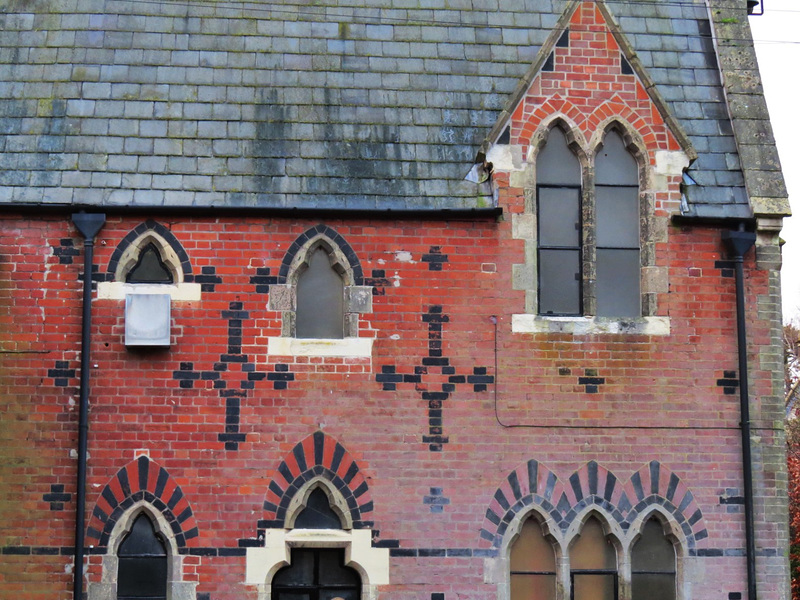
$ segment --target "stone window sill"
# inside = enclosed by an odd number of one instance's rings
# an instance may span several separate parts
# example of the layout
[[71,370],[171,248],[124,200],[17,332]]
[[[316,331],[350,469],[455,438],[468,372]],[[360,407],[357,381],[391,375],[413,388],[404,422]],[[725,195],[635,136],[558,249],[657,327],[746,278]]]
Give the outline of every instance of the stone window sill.
[[609,318],[605,317],[576,317],[544,316],[528,314],[514,314],[512,318],[512,333],[564,333],[576,335],[633,334],[660,336],[670,335],[670,317]]
[[268,355],[279,356],[316,356],[347,357],[371,357],[374,338],[362,338],[348,337],[341,339],[304,339],[284,337],[268,337]]
[[184,282],[173,284],[132,284],[121,282],[100,282],[97,287],[98,299],[104,299],[125,300],[127,294],[165,294],[170,296],[173,301],[199,301],[201,297],[201,284],[192,282]]

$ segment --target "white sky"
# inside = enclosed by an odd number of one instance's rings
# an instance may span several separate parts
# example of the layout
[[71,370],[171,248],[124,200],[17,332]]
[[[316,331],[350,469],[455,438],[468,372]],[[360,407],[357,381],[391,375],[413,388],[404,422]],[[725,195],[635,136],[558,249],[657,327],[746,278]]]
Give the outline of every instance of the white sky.
[[800,101],[800,0],[763,0],[765,15],[751,17],[750,21],[768,106],[788,191],[794,217],[785,220],[782,237],[787,242],[783,248],[783,260],[782,279],[784,320],[800,317],[800,145],[800,112],[798,108]]

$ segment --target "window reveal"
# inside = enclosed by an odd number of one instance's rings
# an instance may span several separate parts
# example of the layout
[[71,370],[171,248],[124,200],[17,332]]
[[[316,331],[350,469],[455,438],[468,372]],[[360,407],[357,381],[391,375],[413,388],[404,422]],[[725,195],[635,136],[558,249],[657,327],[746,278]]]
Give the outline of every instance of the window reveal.
[[617,578],[616,551],[611,543],[604,534],[602,526],[598,519],[592,517],[587,520],[582,529],[579,537],[570,550],[571,580],[571,600],[617,600],[618,583]]
[[651,517],[645,524],[640,538],[633,547],[632,554],[632,600],[676,600],[676,560],[674,546],[664,535],[663,528],[656,518]]

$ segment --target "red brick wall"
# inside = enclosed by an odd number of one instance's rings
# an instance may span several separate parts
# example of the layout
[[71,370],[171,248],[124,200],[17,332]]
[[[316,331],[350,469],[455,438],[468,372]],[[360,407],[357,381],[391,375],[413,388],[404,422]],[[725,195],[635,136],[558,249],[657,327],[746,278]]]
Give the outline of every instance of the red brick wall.
[[[251,281],[259,267],[275,275],[291,242],[316,220],[161,218],[186,251],[195,275],[212,266],[220,281],[197,302],[173,302],[173,346],[168,350],[135,353],[123,346],[124,301],[94,300],[87,523],[95,528],[94,506],[106,508],[102,493],[107,485],[122,500],[118,474],[124,467],[133,491],[153,488],[156,468],[163,468],[185,497],[176,511],[192,508],[183,530],[197,526],[197,535],[186,540],[187,551],[214,555],[187,557],[186,576],[213,599],[255,598],[255,590],[244,586],[244,556],[219,556],[255,542],[260,521],[275,517],[263,507],[272,481],[282,481],[278,469],[296,446],[322,430],[327,444],[340,444],[357,466],[372,506],[363,513],[377,533],[375,543],[392,546],[390,595],[427,600],[432,592],[494,599],[497,586],[484,584],[483,561],[496,550],[487,509],[502,513],[496,493],[513,498],[507,477],[533,460],[556,476],[571,504],[577,501],[570,477],[575,471],[585,493],[591,461],[615,475],[621,490],[635,497],[634,474],[641,471],[644,492],[651,491],[649,463],[657,461],[661,478],[655,493],[666,497],[670,472],[680,480],[677,505],[689,489],[695,499],[682,511],[686,519],[701,514],[689,528],[702,559],[705,574],[693,584],[693,598],[722,598],[744,588],[743,558],[732,556],[744,548],[741,507],[719,499],[742,495],[738,400],[719,380],[737,379],[733,279],[727,271],[718,230],[670,228],[669,244],[659,245],[658,263],[669,266],[670,290],[658,313],[671,319],[670,336],[511,334],[510,316],[524,311],[522,292],[512,290],[510,265],[522,263],[522,243],[511,239],[510,221],[325,221],[349,242],[374,287],[373,312],[362,316],[362,333],[376,338],[372,359],[308,359],[267,356],[265,338],[280,335],[280,321]],[[34,218],[6,214],[0,222],[1,376],[2,495],[0,499],[0,591],[18,598],[69,598],[73,535],[80,323],[82,240],[66,218]],[[228,349],[227,312],[235,302],[244,310],[242,351],[258,372],[272,374],[280,363],[294,376],[281,390],[268,377],[255,381],[240,402],[239,426],[246,439],[230,451],[218,437],[225,429],[225,402],[211,380],[195,379],[191,388],[181,387],[182,364],[191,363],[193,372],[211,371]],[[772,393],[770,374],[758,366],[757,355],[768,343],[767,326],[754,317],[755,298],[768,292],[768,272],[756,270],[750,257],[746,260],[754,397]],[[98,237],[95,260],[102,275],[116,246],[142,219],[112,216]],[[763,520],[762,499],[776,490],[758,488],[759,549],[775,553],[779,533]],[[220,378],[236,391],[249,377],[231,362]],[[774,443],[771,416],[755,414],[763,446]],[[136,457],[144,450],[149,457],[148,486],[139,489]],[[441,325],[441,357],[431,356],[431,332]],[[99,579],[99,555],[92,555],[90,581]],[[592,394],[581,381],[587,376],[602,379]],[[441,402],[442,432],[430,419]],[[444,435],[438,450],[427,436]],[[774,474],[761,474],[769,486]]]

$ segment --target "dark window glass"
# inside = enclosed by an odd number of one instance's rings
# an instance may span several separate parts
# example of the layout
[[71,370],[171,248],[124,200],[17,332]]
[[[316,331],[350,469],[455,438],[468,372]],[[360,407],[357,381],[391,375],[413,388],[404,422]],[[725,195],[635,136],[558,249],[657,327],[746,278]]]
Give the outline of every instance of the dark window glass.
[[578,539],[573,545],[570,552],[572,600],[616,600],[617,596],[616,550],[604,534],[601,523],[595,518],[591,516],[585,523]]
[[298,278],[296,293],[297,298],[296,313],[296,338],[344,338],[344,283],[340,275],[332,268],[328,253],[319,247],[313,253],[308,262],[308,267]]
[[632,584],[633,600],[676,600],[676,580],[675,553],[673,545],[664,535],[662,526],[655,518],[651,518],[646,523],[642,531],[642,535],[632,549]]
[[580,229],[580,189],[572,187],[539,187],[538,194],[538,200],[539,244],[544,247],[579,247],[581,234]]
[[539,313],[557,315],[581,315],[580,254],[580,250],[567,250],[539,249]]
[[556,568],[554,548],[545,538],[539,524],[535,519],[531,518],[524,523],[521,531],[511,550],[510,562],[511,576],[511,600],[556,600]]
[[163,262],[156,246],[151,242],[140,252],[138,261],[128,273],[126,277],[126,282],[131,283],[168,284],[173,282],[173,275]]
[[596,205],[597,243],[598,247],[625,248],[639,248],[640,244],[639,225],[639,206],[638,187],[622,187],[596,186]]
[[167,586],[167,557],[165,544],[156,533],[150,520],[145,514],[141,514],[136,519],[130,532],[119,547],[118,556],[118,577],[117,596],[118,600],[166,600]]
[[341,523],[338,517],[330,507],[327,496],[322,489],[316,488],[309,496],[306,506],[297,517],[295,521],[295,528],[314,529],[341,529]]
[[361,589],[360,577],[356,571],[344,565],[344,549],[335,549],[294,548],[291,552],[291,565],[278,571],[272,581],[272,592],[274,600],[332,600],[336,598],[347,600],[359,600]]

